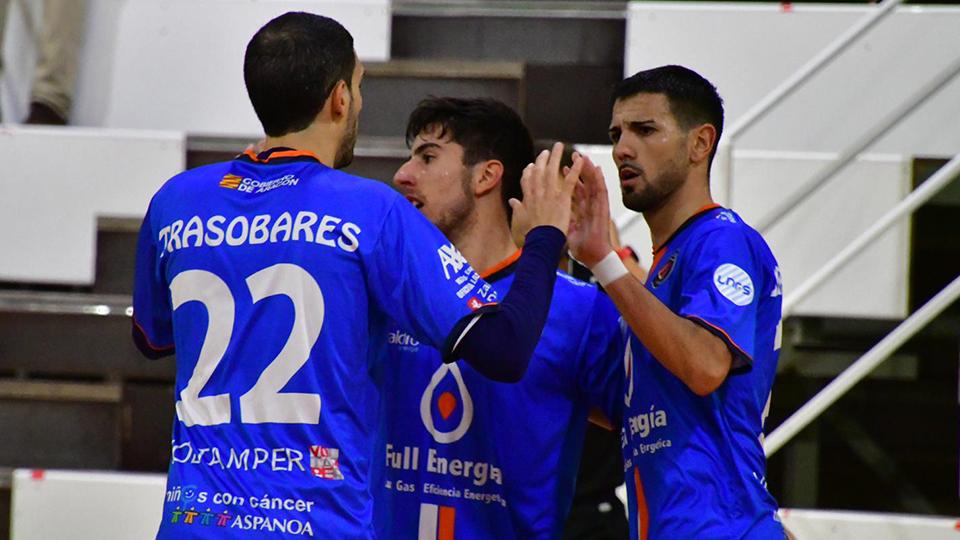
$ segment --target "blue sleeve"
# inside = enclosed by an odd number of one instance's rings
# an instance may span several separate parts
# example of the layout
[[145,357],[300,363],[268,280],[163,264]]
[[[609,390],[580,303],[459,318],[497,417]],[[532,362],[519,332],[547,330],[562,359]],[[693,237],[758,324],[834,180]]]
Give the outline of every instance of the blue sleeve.
[[597,291],[593,304],[580,350],[577,381],[581,393],[586,396],[590,405],[600,408],[614,424],[618,426],[622,413],[625,368],[624,363],[625,337],[620,329],[619,320],[620,316],[611,300],[604,293]]
[[461,357],[484,376],[502,382],[515,382],[521,379],[538,342],[547,319],[554,288],[560,255],[566,240],[564,233],[555,227],[543,226],[531,230],[526,237],[523,253],[518,261],[514,279],[509,291],[499,305],[482,307],[474,316],[463,319],[449,336],[447,344],[441,351],[447,363]]
[[413,206],[398,196],[389,207],[376,241],[369,250],[361,253],[365,267],[368,289],[375,302],[403,328],[407,329],[419,340],[441,351],[448,336],[460,320],[482,306],[496,301],[496,292],[480,278],[450,241]]
[[158,244],[159,240],[155,237],[151,223],[150,210],[148,210],[140,229],[138,238],[135,267],[133,301],[132,334],[135,345],[148,358],[156,359],[174,353],[171,303],[169,289],[163,277]]
[[760,291],[762,266],[758,263],[744,231],[733,227],[722,227],[708,232],[703,236],[692,252],[688,253],[681,267],[683,278],[679,315],[690,319],[715,335],[726,343],[733,357],[732,372],[748,371],[753,363]]

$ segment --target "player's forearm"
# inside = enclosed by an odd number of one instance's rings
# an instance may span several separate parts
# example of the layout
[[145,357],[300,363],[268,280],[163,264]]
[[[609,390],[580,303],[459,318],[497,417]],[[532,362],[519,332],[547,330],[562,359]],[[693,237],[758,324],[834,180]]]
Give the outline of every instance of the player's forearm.
[[500,382],[516,382],[522,378],[539,339],[548,314],[556,277],[556,269],[566,236],[555,227],[537,227],[527,235],[524,250],[519,260],[512,285],[508,293],[495,309],[482,313],[473,325],[460,334],[459,341],[455,343],[447,360],[462,358],[483,375]]
[[605,289],[632,330],[643,344],[662,365],[687,385],[694,393],[703,396],[715,391],[724,382],[732,363],[731,352],[721,340],[695,323],[674,313],[652,294],[633,275],[627,275],[608,284]]

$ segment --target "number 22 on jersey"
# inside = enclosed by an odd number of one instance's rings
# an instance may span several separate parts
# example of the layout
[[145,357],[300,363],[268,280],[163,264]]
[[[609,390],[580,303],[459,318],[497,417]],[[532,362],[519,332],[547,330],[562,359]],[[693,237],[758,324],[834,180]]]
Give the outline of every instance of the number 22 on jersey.
[[[294,264],[277,264],[258,271],[245,280],[254,303],[275,295],[286,295],[293,303],[295,313],[293,326],[282,350],[265,368],[251,389],[239,397],[241,423],[287,423],[318,424],[322,400],[319,394],[305,393],[283,393],[279,392],[309,358],[309,353],[319,336],[324,321],[324,298],[318,283],[306,270]],[[224,280],[207,270],[187,270],[177,275],[170,284],[173,310],[190,301],[200,302],[208,312],[208,326],[195,368],[176,405],[177,417],[187,426],[206,426],[229,423],[232,415],[230,395],[226,393],[201,397],[199,395],[223,358],[232,337],[235,315],[235,300]]]

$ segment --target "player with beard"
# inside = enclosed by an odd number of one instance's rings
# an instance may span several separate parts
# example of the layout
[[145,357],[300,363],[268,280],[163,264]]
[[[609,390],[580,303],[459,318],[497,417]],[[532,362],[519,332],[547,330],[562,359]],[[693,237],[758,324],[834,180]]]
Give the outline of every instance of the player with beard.
[[497,304],[490,289],[442,234],[400,195],[383,184],[337,171],[351,161],[362,102],[360,87],[363,72],[349,33],[333,19],[304,13],[287,13],[267,23],[250,41],[243,65],[249,97],[267,135],[262,153],[248,152],[231,161],[186,171],[167,181],[152,199],[139,236],[134,289],[134,341],[150,358],[177,352],[176,403],[172,456],[158,539],[300,537],[349,539],[374,537],[372,485],[380,486],[384,466],[379,439],[380,392],[388,321],[397,321],[419,341],[441,350],[445,362],[462,358],[480,374],[512,382],[522,377],[546,319],[578,169],[562,179],[555,170],[560,155],[540,158],[514,209],[535,225],[526,236],[528,247],[518,262],[514,286]]
[[763,428],[780,347],[782,290],[778,265],[762,237],[731,210],[716,205],[710,196],[709,171],[723,127],[723,104],[713,85],[696,73],[681,66],[666,66],[637,73],[621,82],[614,91],[610,134],[625,207],[642,213],[652,233],[655,258],[645,285],[629,274],[610,247],[607,232],[609,209],[605,185],[599,168],[585,164],[569,245],[575,257],[592,269],[633,331],[627,349],[624,423],[622,434],[632,539],[784,538],[784,530],[776,516],[777,504],[766,488]]
[[[596,407],[611,415],[621,399],[623,338],[614,304],[595,287],[558,272],[548,319],[524,379],[512,385],[488,381],[467,364],[443,364],[440,351],[411,339],[400,321],[390,332],[384,394],[387,428],[383,452],[388,465],[384,484],[380,486],[376,508],[379,537],[389,539],[457,538],[462,540],[559,539],[572,501],[589,410]],[[519,252],[511,237],[509,200],[520,196],[522,171],[534,153],[530,135],[518,115],[503,103],[488,99],[428,98],[411,113],[406,132],[412,155],[395,173],[394,186],[453,241],[471,267],[477,268],[496,294],[503,295],[517,278]]]

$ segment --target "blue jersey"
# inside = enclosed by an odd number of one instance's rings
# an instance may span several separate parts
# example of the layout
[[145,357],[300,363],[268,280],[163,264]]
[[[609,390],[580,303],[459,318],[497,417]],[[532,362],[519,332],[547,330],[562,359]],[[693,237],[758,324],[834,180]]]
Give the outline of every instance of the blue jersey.
[[173,428],[172,455],[159,538],[264,538],[267,534],[340,539],[374,537],[371,483],[379,481],[383,465],[378,433],[379,393],[388,321],[397,321],[418,340],[441,349],[452,328],[475,307],[491,299],[491,291],[444,236],[411,205],[386,185],[327,168],[309,153],[277,149],[185,172],[169,180],[152,199],[139,238],[133,314],[141,339],[157,351],[177,350],[176,417]]
[[[523,540],[559,538],[572,501],[589,408],[595,406],[609,413],[622,398],[622,335],[614,305],[599,289],[558,272],[548,319],[525,376],[518,384],[504,384],[487,380],[463,362],[442,364],[438,351],[415,340],[399,324],[384,336],[390,355],[384,392],[387,428],[382,457],[388,468],[376,505],[379,537],[393,539]],[[514,276],[507,274],[499,279],[487,278],[501,294],[506,292]]]
[[666,370],[632,334],[626,356],[633,359],[627,366],[622,437],[632,539],[757,539],[784,538],[783,530],[775,515],[777,504],[766,488],[762,430],[780,348],[782,287],[776,261],[762,237],[732,211],[712,205],[688,220],[658,251],[645,287],[675,313],[703,326],[726,343],[734,357],[731,373],[718,389],[706,397],[697,396],[683,382]]

